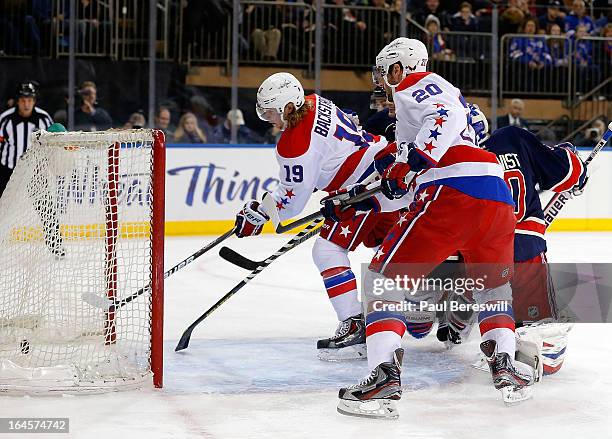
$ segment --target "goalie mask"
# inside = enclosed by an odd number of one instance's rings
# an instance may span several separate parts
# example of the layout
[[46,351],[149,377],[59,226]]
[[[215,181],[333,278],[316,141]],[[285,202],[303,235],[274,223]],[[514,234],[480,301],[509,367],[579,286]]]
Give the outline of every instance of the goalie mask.
[[389,84],[387,77],[390,67],[398,62],[402,68],[402,80],[411,73],[422,72],[426,71],[428,59],[428,53],[425,44],[419,40],[401,37],[394,40],[382,49],[376,58],[376,64],[373,70],[373,82],[380,87],[384,84],[394,89],[399,84]]
[[273,124],[281,122],[284,130],[286,123],[283,116],[286,105],[291,103],[295,106],[296,110],[303,106],[305,102],[304,90],[300,82],[290,73],[282,72],[271,75],[263,82],[258,90],[257,95],[256,111],[260,119]]

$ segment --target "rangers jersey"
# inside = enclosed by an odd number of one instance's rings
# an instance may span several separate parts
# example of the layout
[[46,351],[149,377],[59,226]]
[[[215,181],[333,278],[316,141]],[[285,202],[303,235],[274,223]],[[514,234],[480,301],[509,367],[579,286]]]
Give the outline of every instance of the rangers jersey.
[[409,74],[395,89],[394,100],[396,107],[396,140],[399,147],[413,143],[408,155],[408,160],[411,170],[419,173],[416,178],[416,193],[427,187],[434,185],[446,185],[475,198],[497,201],[512,204],[511,195],[503,179],[503,170],[497,161],[495,155],[476,147],[474,130],[468,122],[468,112],[467,105],[459,90],[437,74],[430,72]]
[[496,130],[482,146],[497,155],[504,169],[504,178],[511,190],[515,205],[517,224],[515,232],[515,262],[528,261],[546,250],[544,214],[537,189],[559,192],[567,191],[586,177],[586,169],[576,154],[567,147],[550,147],[543,144],[531,133],[518,127],[510,126]]
[[[303,210],[310,197],[315,190],[330,192],[364,181],[375,172],[374,156],[388,145],[385,139],[368,133],[359,129],[352,120],[329,100],[314,94],[306,97],[306,102],[310,102],[314,107],[297,126],[288,128],[282,133],[276,148],[276,157],[279,164],[279,185],[272,195],[276,203],[280,219],[284,220],[297,215]],[[376,196],[382,211],[393,211],[406,206],[406,202],[395,202],[387,200],[383,195]]]

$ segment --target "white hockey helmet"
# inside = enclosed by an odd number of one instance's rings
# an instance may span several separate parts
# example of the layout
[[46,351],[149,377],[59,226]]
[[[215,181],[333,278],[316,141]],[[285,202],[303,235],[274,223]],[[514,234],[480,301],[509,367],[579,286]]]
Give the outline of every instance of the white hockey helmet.
[[297,110],[304,105],[305,101],[304,89],[298,79],[290,73],[284,72],[280,72],[272,75],[265,80],[258,89],[257,96],[256,110],[260,119],[269,122],[271,121],[270,112],[275,111],[280,115],[281,120],[285,123],[283,116],[285,107],[288,103],[292,103]]
[[484,114],[477,104],[468,103],[469,114],[468,115],[468,121],[474,130],[476,135],[476,140],[479,145],[484,142],[490,137],[489,132],[489,128],[488,121],[485,114]]
[[376,58],[376,63],[374,71],[374,82],[378,85],[382,85],[384,81],[389,87],[393,88],[399,84],[389,84],[387,80],[387,75],[390,67],[396,63],[400,63],[403,70],[402,76],[402,80],[411,73],[422,72],[426,71],[427,64],[429,56],[425,44],[419,40],[401,37],[394,40],[382,49]]

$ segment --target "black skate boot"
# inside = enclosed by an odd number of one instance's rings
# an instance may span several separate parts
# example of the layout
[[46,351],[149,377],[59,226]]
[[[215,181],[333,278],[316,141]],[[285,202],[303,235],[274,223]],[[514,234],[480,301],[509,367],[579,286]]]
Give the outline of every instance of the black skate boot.
[[337,407],[338,412],[345,415],[362,417],[388,419],[397,419],[399,415],[394,401],[399,400],[402,395],[400,374],[404,350],[400,348],[394,351],[393,362],[381,363],[365,378],[358,384],[340,389],[339,396],[340,400]]
[[325,361],[340,361],[358,359],[367,359],[365,327],[365,321],[362,313],[348,318],[340,323],[334,336],[330,338],[317,341],[318,358]]
[[529,386],[533,385],[535,381],[535,372],[533,368],[528,365],[517,361],[513,361],[507,353],[498,353],[497,348],[497,343],[493,340],[488,340],[481,343],[480,347],[485,357],[492,375],[492,378],[495,388],[501,391],[504,403],[511,405],[525,400],[531,398],[531,390]]

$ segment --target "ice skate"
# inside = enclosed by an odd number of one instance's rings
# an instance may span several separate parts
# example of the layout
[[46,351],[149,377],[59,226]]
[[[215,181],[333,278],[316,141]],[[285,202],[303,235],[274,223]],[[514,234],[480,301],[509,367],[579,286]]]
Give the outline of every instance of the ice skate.
[[340,389],[339,394],[340,400],[337,407],[339,413],[350,416],[385,419],[397,419],[399,415],[395,401],[400,399],[402,394],[400,377],[402,360],[404,351],[400,348],[394,352],[393,362],[381,363],[365,378],[358,384]]
[[363,315],[359,314],[348,318],[342,321],[339,325],[334,336],[327,339],[322,339],[317,342],[318,355],[319,359],[326,361],[341,361],[367,358],[365,327],[365,321]]
[[531,398],[532,396],[530,386],[534,384],[535,380],[535,374],[534,369],[527,365],[517,361],[513,361],[507,353],[497,353],[497,343],[493,340],[488,340],[481,343],[480,347],[487,360],[495,388],[501,391],[504,403],[508,405],[512,405]]

